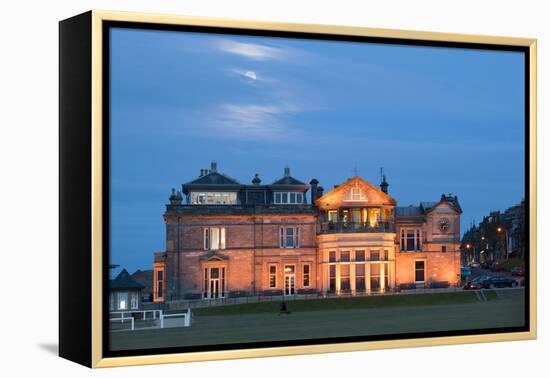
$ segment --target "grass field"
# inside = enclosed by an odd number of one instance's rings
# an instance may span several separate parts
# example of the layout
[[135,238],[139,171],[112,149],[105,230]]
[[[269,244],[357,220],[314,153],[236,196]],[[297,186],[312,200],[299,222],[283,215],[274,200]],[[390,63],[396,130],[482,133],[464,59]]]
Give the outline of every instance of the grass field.
[[251,342],[350,336],[392,334],[520,326],[524,324],[523,303],[523,290],[518,293],[499,300],[496,295],[487,295],[490,300],[486,302],[478,302],[474,293],[470,292],[370,297],[343,298],[319,300],[288,301],[290,315],[278,315],[279,304],[270,302],[195,309],[193,326],[189,328],[172,328],[110,333],[111,350],[117,350]]

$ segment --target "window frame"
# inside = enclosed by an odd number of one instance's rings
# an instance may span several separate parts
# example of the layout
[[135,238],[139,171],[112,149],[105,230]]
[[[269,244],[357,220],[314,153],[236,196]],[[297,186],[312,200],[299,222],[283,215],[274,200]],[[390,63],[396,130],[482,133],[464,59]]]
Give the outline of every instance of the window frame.
[[[302,265],[302,286],[303,288],[307,288],[311,287],[311,264],[307,263]],[[307,279],[307,285],[306,282],[306,277]],[[306,273],[306,269],[307,267],[307,271]]]
[[[407,252],[409,253],[414,252],[418,252],[422,251],[422,231],[421,227],[404,227],[400,229],[400,252]],[[412,239],[412,249],[409,249],[409,243]],[[412,232],[412,237],[408,235]]]
[[[301,234],[300,230],[300,226],[281,226],[279,229],[279,242],[280,248],[288,249],[293,248],[300,248],[301,245],[300,240]],[[289,230],[291,232],[289,235]]]
[[[269,264],[268,267],[268,287],[269,289],[273,289],[277,288],[277,268],[278,270],[277,264]],[[271,271],[272,268],[274,268],[274,272]],[[272,283],[272,278],[273,280],[273,286]]]
[[[297,191],[273,191],[273,204],[288,205],[300,205],[304,203],[305,196],[303,192]],[[294,201],[291,201],[291,198],[294,198]]]
[[[414,262],[414,266],[415,284],[425,284],[426,282],[426,275],[427,267],[426,260],[424,259],[415,259]],[[422,270],[423,274],[423,281],[418,281],[417,278],[417,272],[419,271]],[[417,263],[422,263],[422,269],[418,269],[417,267]]]
[[[203,250],[226,250],[226,227],[203,227]],[[213,236],[214,234],[213,230],[216,230],[216,244],[217,248],[213,248],[214,240]]]
[[188,199],[188,204],[195,205],[233,205],[238,204],[238,196],[236,191],[194,191],[189,194]]

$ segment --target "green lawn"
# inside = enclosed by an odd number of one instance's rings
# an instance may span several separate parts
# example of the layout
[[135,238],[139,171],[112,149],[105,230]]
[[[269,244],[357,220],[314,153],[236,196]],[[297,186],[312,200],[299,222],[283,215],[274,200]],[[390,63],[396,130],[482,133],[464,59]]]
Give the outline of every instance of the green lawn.
[[[474,292],[452,292],[450,293],[416,294],[361,297],[345,297],[325,299],[318,299],[287,301],[287,307],[292,312],[317,311],[344,310],[389,307],[393,307],[397,306],[401,307],[469,303],[476,302],[477,298]],[[279,311],[280,301],[274,301],[272,302],[262,302],[256,303],[198,308],[193,311],[196,316],[213,316],[264,313],[275,313]]]
[[125,332],[115,332],[110,334],[110,346],[115,350],[184,346],[300,339],[311,339],[323,337],[339,337],[363,335],[400,334],[422,332],[507,327],[524,325],[523,303],[523,294],[504,299],[498,299],[489,294],[492,300],[485,302],[477,302],[474,294],[469,292],[455,293],[318,300],[289,302],[290,315],[278,315],[278,303],[265,303],[217,307],[195,310],[193,326],[189,328],[171,328]]

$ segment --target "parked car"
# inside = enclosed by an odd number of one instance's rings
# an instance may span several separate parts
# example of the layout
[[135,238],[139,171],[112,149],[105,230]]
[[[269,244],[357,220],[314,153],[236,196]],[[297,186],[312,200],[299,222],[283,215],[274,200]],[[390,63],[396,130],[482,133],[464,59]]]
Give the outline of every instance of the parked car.
[[492,278],[493,277],[489,276],[483,275],[484,276],[479,276],[473,279],[465,284],[464,287],[465,290],[477,290],[485,288],[484,283],[486,281]]
[[522,277],[524,277],[524,269],[521,267],[514,267],[511,271],[512,275]]
[[484,288],[488,289],[493,288],[517,287],[518,283],[515,279],[507,277],[491,277],[491,278],[483,282]]
[[491,265],[491,263],[492,262],[486,261],[482,263],[481,264],[481,268],[484,269],[490,269]]
[[470,276],[471,276],[472,273],[470,268],[468,267],[461,267],[461,279],[464,279]]
[[469,264],[470,269],[471,268],[480,268],[480,266],[481,266],[479,262],[473,261]]

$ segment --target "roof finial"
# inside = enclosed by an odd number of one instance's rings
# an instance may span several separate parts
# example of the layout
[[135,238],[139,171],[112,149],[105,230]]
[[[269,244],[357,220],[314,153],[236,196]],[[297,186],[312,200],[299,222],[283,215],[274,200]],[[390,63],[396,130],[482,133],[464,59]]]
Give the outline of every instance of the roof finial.
[[284,169],[284,175],[285,177],[289,177],[290,175],[290,169],[288,165],[289,164],[287,164]]
[[261,182],[261,178],[260,180],[259,175],[260,174],[256,173],[252,181],[253,184],[255,185],[259,185]]
[[358,176],[359,168],[358,170],[357,166],[354,166],[354,169],[352,171],[354,175],[355,176],[353,177]]

